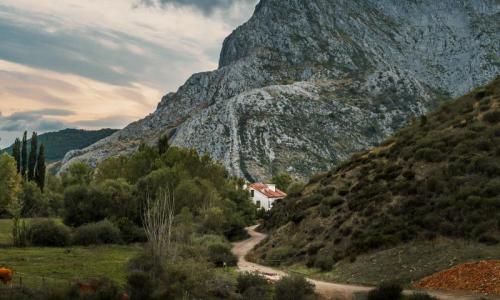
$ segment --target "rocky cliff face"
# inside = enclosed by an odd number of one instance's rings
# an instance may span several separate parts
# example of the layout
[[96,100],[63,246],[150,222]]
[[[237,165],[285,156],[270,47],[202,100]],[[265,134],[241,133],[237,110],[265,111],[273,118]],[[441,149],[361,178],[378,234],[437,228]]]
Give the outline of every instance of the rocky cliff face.
[[300,177],[328,169],[354,152],[374,145],[405,124],[408,119],[420,115],[447,98],[463,94],[474,87],[485,83],[500,72],[500,29],[497,23],[500,12],[500,3],[495,0],[458,1],[454,0],[261,0],[252,18],[233,32],[225,41],[221,53],[219,70],[194,75],[176,92],[164,96],[154,113],[90,147],[67,155],[64,165],[79,160],[94,164],[111,155],[127,154],[135,150],[141,141],[153,143],[161,134],[169,134],[173,144],[207,153],[224,164],[233,174],[251,179],[263,179],[281,171],[287,171]]

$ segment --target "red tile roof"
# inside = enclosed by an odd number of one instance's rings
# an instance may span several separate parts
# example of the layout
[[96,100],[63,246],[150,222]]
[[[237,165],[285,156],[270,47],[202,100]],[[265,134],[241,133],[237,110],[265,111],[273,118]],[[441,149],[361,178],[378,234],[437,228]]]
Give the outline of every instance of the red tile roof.
[[274,190],[270,189],[268,185],[264,183],[254,183],[249,186],[249,187],[258,191],[266,196],[266,197],[271,198],[283,198],[287,196],[287,194],[277,188],[273,191]]

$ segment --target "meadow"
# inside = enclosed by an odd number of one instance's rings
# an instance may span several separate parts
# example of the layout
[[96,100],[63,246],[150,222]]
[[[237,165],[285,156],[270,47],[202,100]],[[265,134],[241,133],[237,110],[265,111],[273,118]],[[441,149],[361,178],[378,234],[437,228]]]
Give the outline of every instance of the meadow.
[[141,250],[141,245],[107,245],[84,247],[79,246],[61,247],[37,247],[15,248],[10,246],[12,241],[10,236],[12,221],[3,218],[0,222],[0,267],[8,267],[16,270],[15,284],[32,287],[40,287],[40,285],[55,285],[68,284],[78,280],[83,281],[95,278],[106,277],[114,281],[122,287],[125,283],[127,262]]

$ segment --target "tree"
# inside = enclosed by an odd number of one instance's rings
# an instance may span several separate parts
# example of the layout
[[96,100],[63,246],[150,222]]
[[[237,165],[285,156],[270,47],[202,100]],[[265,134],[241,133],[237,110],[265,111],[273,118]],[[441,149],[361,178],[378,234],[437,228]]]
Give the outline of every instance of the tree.
[[38,141],[37,134],[36,132],[33,132],[31,140],[31,146],[29,155],[28,168],[28,180],[32,182],[35,178],[35,170],[37,162]]
[[169,138],[165,135],[166,136],[162,136],[159,138],[158,145],[159,154],[161,155],[167,152],[169,148]]
[[42,192],[44,191],[45,183],[46,170],[45,157],[45,151],[44,146],[45,145],[41,144],[39,150],[35,173],[35,180],[38,186]]
[[84,163],[80,162],[77,162],[70,165],[66,171],[61,174],[62,183],[65,188],[72,185],[88,185],[91,181],[93,176],[94,170],[90,167]]
[[8,210],[9,206],[13,203],[18,200],[18,196],[21,188],[21,178],[17,172],[15,159],[9,155],[4,153],[5,154],[0,155],[0,215],[5,214]]
[[31,217],[41,217],[47,215],[47,205],[44,204],[44,200],[40,190],[37,185],[33,182],[25,181],[22,186],[21,201],[22,199],[22,207],[21,216],[26,218]]
[[26,177],[28,166],[28,160],[27,141],[27,132],[25,131],[23,135],[22,143],[21,158],[21,175],[24,180]]
[[12,155],[16,161],[17,167],[17,172],[20,173],[21,173],[21,162],[22,164],[21,155],[21,141],[17,137],[15,141],[14,143],[12,151]]
[[156,263],[162,262],[170,250],[171,241],[173,230],[173,225],[175,214],[175,198],[174,193],[169,190],[171,189],[163,189],[156,199],[152,198],[149,198],[143,213],[143,217],[142,219],[152,256]]
[[285,173],[280,173],[272,178],[272,182],[274,185],[275,183],[277,188],[283,191],[287,191],[287,190],[292,183],[293,183],[293,179],[292,178],[289,174]]

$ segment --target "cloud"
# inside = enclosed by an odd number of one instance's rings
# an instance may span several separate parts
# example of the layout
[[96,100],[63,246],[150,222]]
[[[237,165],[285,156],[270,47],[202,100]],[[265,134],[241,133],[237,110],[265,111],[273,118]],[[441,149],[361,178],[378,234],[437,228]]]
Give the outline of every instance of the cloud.
[[72,112],[67,110],[55,109],[43,109],[41,110],[25,111],[12,114],[9,116],[4,116],[0,113],[0,131],[15,132],[20,132],[25,130],[36,131],[41,131],[41,132],[57,130],[65,128],[67,125],[60,121],[52,119],[47,119],[46,117],[68,116],[75,114]]
[[73,123],[71,123],[77,127],[81,127],[86,128],[90,127],[95,128],[121,128],[125,125],[130,123],[137,119],[133,116],[125,115],[118,115],[115,116],[104,118],[89,120],[81,120]]
[[[0,126],[1,146],[9,143],[24,130],[51,130],[63,126],[74,126],[91,129],[103,127],[121,127],[152,112],[163,95],[176,90],[191,74],[216,68],[223,40],[235,27],[250,18],[257,0],[221,0],[179,1],[153,0],[137,5],[141,0],[117,0],[95,1],[68,0],[60,1],[3,0],[0,4],[0,109],[3,113]],[[59,108],[75,113],[66,115],[37,114],[38,119],[32,118],[35,111]]]
[[229,9],[232,5],[244,3],[256,3],[252,0],[140,0],[144,5],[153,6],[161,6],[163,7],[167,5],[189,6],[200,10],[201,11],[206,14],[211,14],[217,9]]
[[[98,129],[105,127],[122,128],[130,122],[143,117],[151,112],[161,97],[161,92],[149,86],[139,83],[133,83],[129,86],[117,86],[74,75],[38,69],[0,60],[0,85],[0,111],[4,112],[0,118],[0,148],[9,144],[25,130],[36,131],[40,133],[57,130],[64,128],[75,128]],[[58,98],[64,103],[53,102]]]

